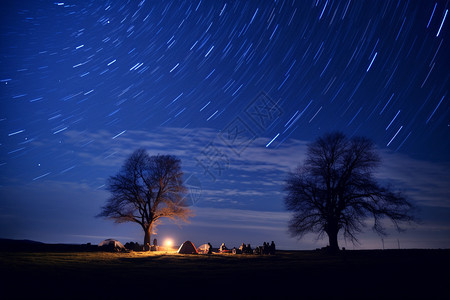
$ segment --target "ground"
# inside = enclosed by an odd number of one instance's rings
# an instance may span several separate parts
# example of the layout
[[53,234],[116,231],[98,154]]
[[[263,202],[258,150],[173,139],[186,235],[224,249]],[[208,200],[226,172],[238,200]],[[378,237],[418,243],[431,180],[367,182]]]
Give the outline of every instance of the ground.
[[240,255],[180,255],[173,252],[142,252],[120,253],[94,252],[0,252],[0,266],[3,274],[0,286],[3,295],[8,294],[16,298],[44,296],[48,298],[83,298],[134,299],[158,297],[169,299],[188,294],[190,298],[223,299],[266,299],[270,297],[276,299],[346,298],[409,299],[413,298],[430,299],[450,299],[449,275],[450,259],[450,250],[408,250],[348,251],[335,255],[330,255],[317,251],[280,251],[274,256]]

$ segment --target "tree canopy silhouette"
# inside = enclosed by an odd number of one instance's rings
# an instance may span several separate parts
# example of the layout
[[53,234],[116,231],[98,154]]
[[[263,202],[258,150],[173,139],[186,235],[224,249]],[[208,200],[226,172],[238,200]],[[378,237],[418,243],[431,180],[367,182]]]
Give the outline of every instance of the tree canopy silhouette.
[[144,243],[146,247],[150,244],[152,231],[163,217],[169,218],[173,220],[178,219],[185,221],[191,216],[191,210],[185,205],[184,196],[186,189],[183,184],[182,179],[181,161],[177,157],[170,155],[165,155],[149,156],[144,149],[137,149],[126,161],[122,168],[115,176],[111,176],[107,183],[107,189],[111,194],[98,217],[105,217],[113,220],[117,223],[130,222],[134,222],[139,224],[145,232]]
[[399,193],[394,192],[388,187],[382,186],[376,182],[373,173],[380,163],[380,159],[372,141],[363,137],[348,138],[340,132],[334,132],[319,138],[308,146],[305,161],[299,165],[295,172],[290,173],[285,182],[286,195],[284,201],[286,208],[294,213],[289,225],[289,230],[292,236],[302,237],[307,233],[318,233],[320,237],[326,234],[329,240],[329,247],[332,252],[339,250],[338,241],[338,232],[343,231],[344,238],[349,238],[353,243],[358,242],[356,235],[361,232],[369,218],[373,220],[373,230],[382,235],[386,234],[382,221],[386,218],[390,219],[398,230],[401,230],[399,222],[406,221],[415,221],[411,213],[412,204]]

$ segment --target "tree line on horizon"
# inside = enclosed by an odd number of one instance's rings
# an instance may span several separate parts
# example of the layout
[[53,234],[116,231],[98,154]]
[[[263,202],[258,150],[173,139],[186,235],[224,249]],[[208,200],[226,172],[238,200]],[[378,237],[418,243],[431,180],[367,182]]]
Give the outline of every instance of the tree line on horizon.
[[[339,131],[325,134],[307,146],[306,159],[293,171],[288,173],[284,187],[285,192],[284,203],[287,210],[293,213],[288,229],[292,237],[302,238],[306,233],[317,233],[319,238],[327,236],[329,241],[328,250],[333,253],[339,250],[338,237],[340,233],[354,243],[358,243],[357,235],[366,227],[365,221],[369,218],[373,220],[372,229],[380,235],[386,235],[383,219],[390,219],[397,230],[402,230],[400,224],[404,222],[414,222],[413,205],[400,193],[395,191],[389,186],[383,186],[374,179],[374,172],[381,162],[374,143],[366,137],[355,137],[349,138]],[[117,223],[132,222],[139,224],[144,232],[144,248],[149,251],[152,232],[163,218],[186,221],[193,215],[191,210],[187,207],[184,196],[187,190],[183,184],[181,164],[181,160],[172,155],[161,155],[151,156],[143,149],[138,149],[129,156],[118,173],[108,179],[106,187],[111,195],[97,216],[112,219]]]

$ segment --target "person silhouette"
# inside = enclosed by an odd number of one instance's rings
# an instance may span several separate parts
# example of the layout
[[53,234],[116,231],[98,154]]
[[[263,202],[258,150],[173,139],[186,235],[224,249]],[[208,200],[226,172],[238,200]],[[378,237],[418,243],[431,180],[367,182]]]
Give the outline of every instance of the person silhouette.
[[226,243],[222,243],[222,244],[219,249],[220,251],[221,252],[225,250],[227,250],[227,248],[225,244]]
[[243,253],[246,251],[246,247],[244,243],[243,242],[239,248],[240,252]]
[[275,245],[275,244],[273,240],[270,245],[269,252],[270,254],[274,255],[275,253],[276,248]]

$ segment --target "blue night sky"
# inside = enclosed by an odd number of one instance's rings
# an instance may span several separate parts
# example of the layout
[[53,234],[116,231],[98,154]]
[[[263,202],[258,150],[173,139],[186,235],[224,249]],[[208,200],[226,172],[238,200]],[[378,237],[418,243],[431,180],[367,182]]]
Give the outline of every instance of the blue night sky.
[[[196,214],[189,224],[175,224],[168,220],[159,225],[156,238],[172,237],[178,245],[188,239],[198,245],[209,241],[216,247],[223,242],[232,247],[244,242],[256,245],[272,240],[283,249],[313,249],[327,245],[327,240],[308,235],[299,241],[287,234],[288,213],[283,206],[283,184],[286,174],[304,160],[306,145],[326,132],[340,130],[349,136],[362,135],[373,139],[383,160],[377,175],[381,183],[389,183],[406,194],[419,209],[420,225],[406,226],[407,232],[392,232],[384,240],[386,248],[450,248],[450,176],[449,31],[448,1],[361,1],[357,0],[271,1],[73,1],[63,2],[27,0],[3,2],[0,14],[0,237],[56,243],[97,243],[107,238],[143,243],[143,233],[138,224],[115,224],[111,221],[95,218],[108,196],[104,186],[108,177],[115,174],[132,151],[143,146],[151,154],[174,154],[181,159],[189,191],[188,200]],[[372,232],[369,226],[357,245],[341,240],[340,245],[352,249],[382,248],[381,238]]]

